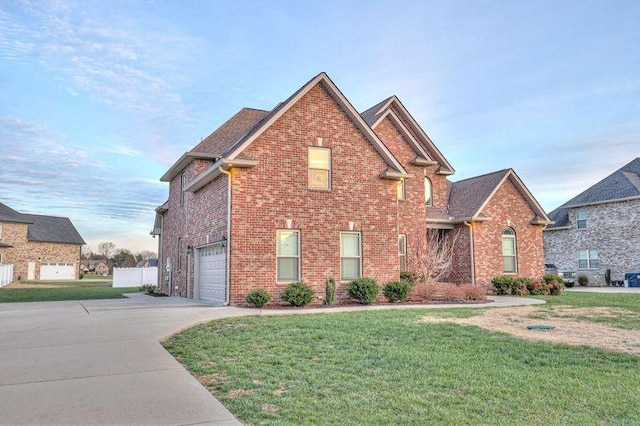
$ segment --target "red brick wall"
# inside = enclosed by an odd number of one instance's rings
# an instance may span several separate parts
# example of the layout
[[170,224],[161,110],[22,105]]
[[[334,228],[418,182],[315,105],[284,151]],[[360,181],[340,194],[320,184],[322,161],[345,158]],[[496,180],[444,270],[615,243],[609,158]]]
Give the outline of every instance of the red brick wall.
[[472,278],[471,274],[472,268],[471,262],[470,229],[467,225],[458,225],[455,230],[457,234],[456,243],[454,249],[452,263],[452,268],[451,272],[445,281],[461,284],[468,284],[472,283]]
[[[233,169],[231,265],[231,304],[243,304],[246,293],[253,289],[266,289],[272,293],[274,301],[278,303],[280,294],[287,284],[276,284],[276,229],[286,229],[286,219],[292,219],[292,229],[301,230],[301,279],[313,287],[318,296],[324,297],[325,281],[329,278],[340,278],[340,231],[349,231],[349,222],[354,222],[355,230],[362,233],[363,276],[377,277],[381,284],[397,279],[399,274],[397,254],[397,213],[394,181],[380,179],[379,176],[388,166],[322,86],[315,86],[245,150],[245,154],[260,162],[254,169]],[[317,138],[323,138],[323,146],[332,149],[332,187],[330,191],[308,189],[308,146],[317,146]],[[338,285],[337,296],[344,295],[344,285]]]
[[508,179],[489,202],[481,214],[491,218],[491,220],[475,224],[474,237],[476,272],[476,282],[480,285],[489,287],[492,278],[503,274],[502,251],[502,231],[507,227],[513,228],[516,233],[518,276],[529,277],[541,277],[544,272],[544,261],[542,235],[543,226],[531,225],[530,221],[535,217],[535,213],[512,183]]

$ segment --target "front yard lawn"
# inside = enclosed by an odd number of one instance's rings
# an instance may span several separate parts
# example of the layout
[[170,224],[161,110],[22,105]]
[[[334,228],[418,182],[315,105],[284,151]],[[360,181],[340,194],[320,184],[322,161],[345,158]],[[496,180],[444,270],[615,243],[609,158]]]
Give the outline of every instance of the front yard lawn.
[[453,318],[473,316],[470,309],[458,311],[422,310],[386,311],[226,319],[194,327],[169,339],[164,345],[204,386],[243,422],[255,424],[269,423],[292,424],[635,424],[640,423],[639,405],[640,357],[590,348],[528,341],[477,327],[446,323],[427,323],[420,320],[425,316],[441,315]]
[[65,282],[35,281],[27,284],[21,284],[19,288],[15,288],[15,284],[0,289],[0,303],[23,302],[57,301],[72,300],[105,299],[124,298],[123,293],[132,293],[140,291],[139,287],[117,288],[111,288],[111,281],[99,282],[85,282],[79,281]]

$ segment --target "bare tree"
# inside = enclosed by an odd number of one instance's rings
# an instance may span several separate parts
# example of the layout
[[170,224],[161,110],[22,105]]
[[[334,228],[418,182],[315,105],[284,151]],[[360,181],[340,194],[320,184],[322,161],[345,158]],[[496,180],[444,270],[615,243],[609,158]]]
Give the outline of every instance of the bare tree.
[[98,253],[103,256],[104,256],[105,259],[108,259],[110,255],[116,247],[114,243],[112,242],[102,242],[98,244]]
[[454,251],[459,232],[457,229],[451,230],[427,229],[426,232],[419,230],[410,234],[410,240],[407,249],[407,270],[417,274],[420,280],[425,281],[438,281],[448,275],[452,268]]
[[147,250],[142,250],[135,255],[141,257],[141,259],[147,261],[145,260],[153,259],[157,258],[157,254],[155,252]]
[[93,253],[90,247],[90,246],[85,244],[85,245],[82,246],[81,253],[81,257],[84,259],[90,259]]

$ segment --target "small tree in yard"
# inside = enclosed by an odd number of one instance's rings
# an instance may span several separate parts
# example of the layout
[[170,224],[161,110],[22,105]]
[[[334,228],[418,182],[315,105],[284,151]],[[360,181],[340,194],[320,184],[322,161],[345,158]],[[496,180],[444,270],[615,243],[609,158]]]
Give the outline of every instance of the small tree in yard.
[[459,233],[459,229],[451,230],[427,229],[425,233],[417,228],[411,235],[407,251],[407,270],[417,275],[419,281],[425,282],[433,280],[438,281],[447,276],[450,272],[452,268],[454,251]]

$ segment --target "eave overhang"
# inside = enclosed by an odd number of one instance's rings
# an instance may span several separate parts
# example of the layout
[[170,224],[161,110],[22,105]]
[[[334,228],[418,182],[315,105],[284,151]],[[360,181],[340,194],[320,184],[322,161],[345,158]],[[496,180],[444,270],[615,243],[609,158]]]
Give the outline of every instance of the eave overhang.
[[183,190],[187,192],[196,192],[210,182],[217,178],[221,174],[221,170],[227,171],[233,167],[244,168],[251,168],[257,165],[258,161],[254,160],[237,158],[232,160],[222,158],[217,161],[188,184]]
[[207,160],[214,161],[218,158],[216,155],[198,152],[189,151],[184,153],[167,171],[160,179],[160,181],[165,182],[169,182],[177,175],[195,159],[202,159]]

